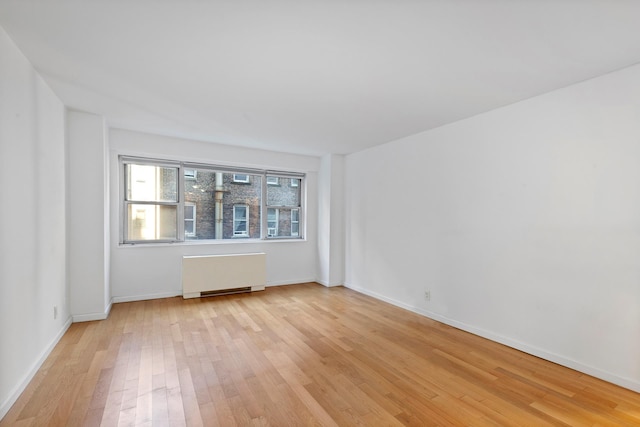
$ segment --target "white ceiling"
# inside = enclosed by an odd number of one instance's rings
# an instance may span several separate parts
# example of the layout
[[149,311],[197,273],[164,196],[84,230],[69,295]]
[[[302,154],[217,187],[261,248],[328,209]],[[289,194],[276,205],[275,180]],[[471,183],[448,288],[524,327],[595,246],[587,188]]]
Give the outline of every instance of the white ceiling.
[[443,0],[439,1],[323,0],[260,1],[154,0],[0,0],[0,24],[67,106],[104,115],[112,126],[222,143],[305,154],[350,153],[446,124],[640,62],[640,0]]

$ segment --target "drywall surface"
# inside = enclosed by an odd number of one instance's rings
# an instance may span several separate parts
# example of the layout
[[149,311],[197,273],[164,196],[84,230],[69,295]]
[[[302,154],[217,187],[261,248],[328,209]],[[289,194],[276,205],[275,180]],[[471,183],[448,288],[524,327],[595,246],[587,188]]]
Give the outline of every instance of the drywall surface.
[[344,156],[340,155],[328,154],[321,158],[320,170],[318,175],[319,183],[318,205],[319,209],[318,216],[318,260],[319,282],[326,286],[335,286],[342,285],[344,281],[344,230],[343,226],[344,220]]
[[346,157],[346,284],[351,287],[446,322],[636,390],[640,387],[640,66],[636,66]]
[[[0,27],[0,157],[2,164],[0,171],[0,197],[2,201],[0,212],[0,419],[4,416],[70,323],[66,270],[65,108]],[[57,312],[54,319],[54,306]]]
[[69,273],[71,312],[75,321],[86,321],[104,319],[108,314],[110,299],[108,288],[108,235],[105,231],[108,223],[105,213],[108,207],[106,173],[108,163],[103,118],[98,115],[71,110],[68,114],[68,143],[69,147],[68,176],[69,201],[68,210]]
[[[111,214],[110,218],[111,240],[111,289],[114,302],[178,295],[182,293],[181,282],[182,255],[213,255],[266,252],[267,272],[267,286],[312,281],[317,280],[317,205],[319,158],[242,148],[154,135],[112,128],[109,133],[110,153],[110,176]],[[141,244],[132,246],[119,244],[120,222],[119,201],[122,182],[119,174],[118,155],[124,155],[195,162],[301,172],[307,173],[305,194],[307,214],[305,240],[267,241],[243,241],[201,242],[157,245]]]

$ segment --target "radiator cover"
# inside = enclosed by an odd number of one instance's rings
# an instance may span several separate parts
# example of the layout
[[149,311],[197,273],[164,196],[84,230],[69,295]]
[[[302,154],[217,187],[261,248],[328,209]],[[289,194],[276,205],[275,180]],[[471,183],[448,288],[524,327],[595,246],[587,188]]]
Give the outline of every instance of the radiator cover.
[[227,293],[236,293],[240,290],[253,291],[264,290],[266,283],[266,253],[250,253],[245,254],[208,255],[198,256],[183,256],[182,265],[182,276],[183,298],[194,298],[206,295],[211,295]]

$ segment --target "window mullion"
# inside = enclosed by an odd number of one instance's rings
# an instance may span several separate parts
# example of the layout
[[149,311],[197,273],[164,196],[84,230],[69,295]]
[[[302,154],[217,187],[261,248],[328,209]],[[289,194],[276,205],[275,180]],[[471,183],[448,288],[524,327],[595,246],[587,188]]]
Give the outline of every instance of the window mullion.
[[267,208],[267,176],[266,172],[262,174],[261,185],[261,196],[260,217],[261,219],[260,236],[261,239],[267,239],[267,223],[268,225],[267,217],[268,213]]

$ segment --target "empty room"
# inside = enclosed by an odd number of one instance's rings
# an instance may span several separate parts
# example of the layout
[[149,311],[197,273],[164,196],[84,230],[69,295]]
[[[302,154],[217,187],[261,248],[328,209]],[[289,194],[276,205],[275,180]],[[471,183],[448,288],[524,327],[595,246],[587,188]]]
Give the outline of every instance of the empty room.
[[213,0],[0,0],[0,419],[0,426],[350,426],[354,425],[479,426],[640,426],[640,2],[628,0],[223,1]]

